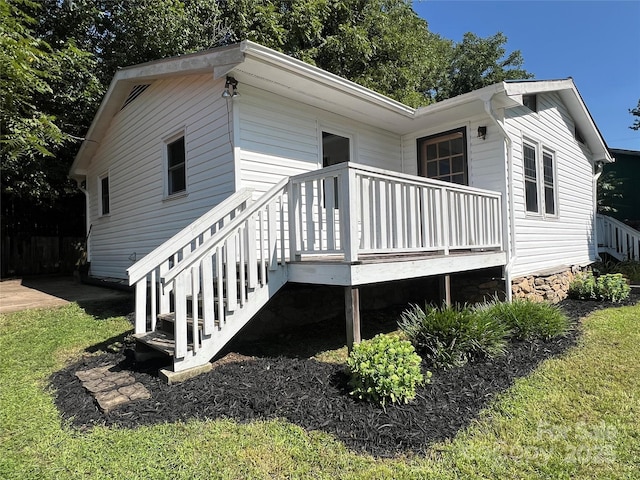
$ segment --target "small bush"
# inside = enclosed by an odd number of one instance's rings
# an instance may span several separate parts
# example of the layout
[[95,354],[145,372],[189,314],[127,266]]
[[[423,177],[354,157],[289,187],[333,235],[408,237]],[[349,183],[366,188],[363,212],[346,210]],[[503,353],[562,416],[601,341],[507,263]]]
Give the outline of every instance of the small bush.
[[568,291],[568,295],[570,298],[583,299],[596,299],[596,285],[595,278],[591,272],[581,272],[571,281]]
[[595,278],[591,272],[578,274],[570,285],[568,293],[571,298],[603,300],[614,302],[619,302],[627,298],[630,293],[630,288],[626,281],[625,277],[620,273],[612,274],[605,274]]
[[566,334],[570,328],[570,323],[568,318],[559,307],[545,302],[535,302],[528,299],[514,299],[511,303],[495,300],[479,308],[496,321],[506,326],[510,332],[511,337],[521,340],[540,338],[548,339]]
[[347,362],[350,374],[350,385],[353,389],[351,393],[359,398],[378,403],[384,407],[387,401],[407,403],[416,396],[416,387],[424,382],[429,380],[431,373],[427,372],[426,381],[420,369],[421,359],[416,353],[411,343],[394,336],[380,334],[370,340],[366,340],[354,345]]
[[449,368],[463,365],[473,358],[482,356],[493,357],[503,354],[505,350],[507,331],[506,327],[482,312],[477,312],[466,306],[445,306],[441,307],[427,306],[423,309],[414,304],[410,309],[402,313],[399,323],[399,327],[411,341],[419,353],[432,365],[437,368]]
[[596,279],[596,294],[603,300],[618,302],[627,298],[630,293],[630,288],[621,272],[616,274],[607,274],[600,276]]
[[640,283],[640,262],[631,260],[622,261],[610,260],[604,260],[593,265],[593,271],[597,274],[603,275],[605,274],[622,273],[631,283]]

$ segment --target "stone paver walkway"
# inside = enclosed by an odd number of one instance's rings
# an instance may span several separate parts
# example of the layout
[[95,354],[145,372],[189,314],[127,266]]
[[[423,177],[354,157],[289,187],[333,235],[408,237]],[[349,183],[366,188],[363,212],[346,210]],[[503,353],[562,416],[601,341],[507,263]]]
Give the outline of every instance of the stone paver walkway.
[[83,387],[93,395],[102,411],[106,413],[122,405],[138,400],[147,399],[151,397],[150,393],[144,385],[136,381],[134,377],[129,373],[124,371],[118,371],[113,363],[102,366],[76,372],[76,375],[82,383]]

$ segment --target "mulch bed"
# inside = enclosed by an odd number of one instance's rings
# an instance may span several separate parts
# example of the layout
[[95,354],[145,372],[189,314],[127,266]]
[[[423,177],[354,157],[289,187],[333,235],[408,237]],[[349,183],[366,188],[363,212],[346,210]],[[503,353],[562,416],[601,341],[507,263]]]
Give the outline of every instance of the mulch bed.
[[[580,334],[579,319],[593,310],[613,306],[607,303],[566,300],[560,304],[573,320],[576,328],[567,336],[549,341],[513,343],[503,357],[470,363],[461,368],[444,371],[434,371],[431,383],[420,388],[415,400],[407,405],[388,405],[386,409],[355,399],[348,394],[347,377],[342,366],[320,362],[307,358],[296,358],[296,351],[288,351],[296,342],[289,334],[282,346],[288,357],[242,356],[242,348],[226,357],[210,372],[176,385],[165,385],[156,375],[157,365],[136,364],[122,353],[106,353],[88,356],[51,376],[56,402],[63,418],[82,430],[98,425],[119,426],[127,428],[194,419],[230,418],[240,422],[281,418],[309,430],[320,430],[332,434],[353,450],[383,457],[412,452],[424,453],[432,443],[451,438],[462,428],[466,427],[495,396],[513,384],[515,380],[528,374],[542,361],[561,354],[575,344]],[[114,362],[132,373],[151,393],[151,399],[131,403],[105,414],[98,409],[93,398],[83,388],[75,375],[76,371]],[[622,304],[633,304],[640,301],[638,293]],[[260,351],[254,346],[245,350],[255,355]],[[368,320],[364,312],[363,325]],[[379,313],[371,315],[379,320]]]

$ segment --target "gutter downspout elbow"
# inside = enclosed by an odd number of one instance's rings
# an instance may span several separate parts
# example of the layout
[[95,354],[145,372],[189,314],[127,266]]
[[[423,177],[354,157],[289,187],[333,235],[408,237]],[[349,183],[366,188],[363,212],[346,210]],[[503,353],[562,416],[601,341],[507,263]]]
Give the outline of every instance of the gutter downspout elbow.
[[508,286],[506,289],[506,298],[509,303],[512,299],[511,270],[517,258],[517,252],[515,242],[515,226],[512,173],[513,171],[513,143],[511,138],[493,109],[492,103],[493,97],[497,94],[495,93],[488,98],[484,100],[484,110],[498,128],[504,139],[507,149],[507,168],[505,174],[505,190],[507,197],[504,202],[505,212],[508,218],[504,223],[507,227],[505,234],[508,248],[506,249],[507,257],[507,263],[504,268],[505,274],[505,280]]

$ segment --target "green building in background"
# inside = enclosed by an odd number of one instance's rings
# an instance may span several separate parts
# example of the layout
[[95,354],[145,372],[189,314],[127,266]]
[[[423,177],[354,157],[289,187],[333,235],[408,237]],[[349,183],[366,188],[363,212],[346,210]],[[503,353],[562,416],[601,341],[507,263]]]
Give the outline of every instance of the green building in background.
[[636,229],[640,231],[640,151],[619,149],[610,149],[610,153],[615,159],[615,163],[604,165],[604,175],[609,174],[620,181],[619,185],[622,198],[616,198],[607,202],[618,211],[612,212],[607,212],[608,215],[626,223]]

